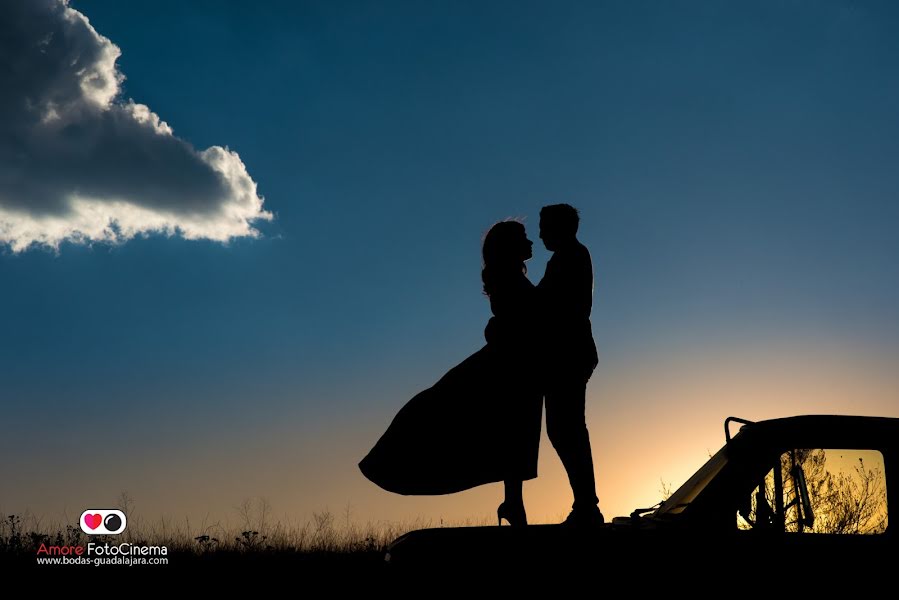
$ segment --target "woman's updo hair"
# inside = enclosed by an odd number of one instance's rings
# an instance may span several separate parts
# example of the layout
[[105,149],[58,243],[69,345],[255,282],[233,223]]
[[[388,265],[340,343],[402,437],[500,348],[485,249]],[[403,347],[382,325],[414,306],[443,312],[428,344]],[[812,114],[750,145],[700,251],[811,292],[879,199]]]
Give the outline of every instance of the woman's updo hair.
[[512,276],[522,273],[526,273],[526,267],[521,257],[521,240],[526,239],[526,231],[524,225],[518,221],[510,220],[496,223],[489,229],[484,238],[482,252],[483,261],[482,276],[484,293],[489,296],[497,289],[498,282],[504,279],[509,280]]

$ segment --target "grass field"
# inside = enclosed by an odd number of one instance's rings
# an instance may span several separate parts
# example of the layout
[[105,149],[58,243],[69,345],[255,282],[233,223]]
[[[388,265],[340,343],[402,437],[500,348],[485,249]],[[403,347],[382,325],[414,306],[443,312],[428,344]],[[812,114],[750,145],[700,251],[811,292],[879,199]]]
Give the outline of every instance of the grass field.
[[419,518],[403,522],[356,523],[348,509],[341,516],[327,510],[313,514],[309,520],[295,523],[273,520],[269,506],[263,501],[247,501],[236,509],[236,523],[194,523],[169,519],[147,521],[134,512],[127,497],[118,505],[130,516],[126,530],[117,536],[85,535],[76,519],[53,522],[29,513],[6,515],[0,521],[0,563],[36,567],[43,571],[66,569],[63,565],[37,565],[40,546],[72,547],[85,546],[89,543],[116,545],[126,543],[138,546],[166,546],[167,565],[132,567],[146,569],[166,570],[198,567],[224,571],[234,568],[256,570],[289,567],[291,571],[302,570],[312,574],[335,570],[360,573],[383,570],[385,552],[390,542],[412,530],[434,527],[487,525],[484,519],[442,524]]

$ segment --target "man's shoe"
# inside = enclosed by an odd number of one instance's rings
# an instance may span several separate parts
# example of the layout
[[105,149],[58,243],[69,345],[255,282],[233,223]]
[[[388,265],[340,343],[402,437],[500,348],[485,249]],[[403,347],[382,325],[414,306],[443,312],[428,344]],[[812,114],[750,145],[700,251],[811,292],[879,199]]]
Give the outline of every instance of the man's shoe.
[[586,508],[574,508],[562,524],[566,526],[583,527],[599,526],[605,524],[604,517],[596,505]]

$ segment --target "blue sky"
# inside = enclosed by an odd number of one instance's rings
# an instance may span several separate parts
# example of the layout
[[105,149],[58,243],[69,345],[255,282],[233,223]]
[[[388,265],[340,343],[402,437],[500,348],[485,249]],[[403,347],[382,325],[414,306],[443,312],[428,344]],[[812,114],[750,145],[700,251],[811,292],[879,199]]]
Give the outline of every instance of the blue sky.
[[[851,356],[891,393],[895,381],[888,366],[897,354],[899,281],[896,277],[899,158],[898,12],[891,3],[813,2],[488,2],[129,2],[72,0],[97,31],[122,49],[117,65],[125,76],[120,97],[147,105],[195,148],[223,145],[239,154],[274,219],[257,223],[261,236],[220,242],[153,235],[117,244],[64,242],[57,252],[40,247],[0,253],[0,380],[8,430],[0,449],[18,459],[0,470],[9,487],[1,508],[57,511],[61,504],[46,497],[54,481],[66,483],[71,505],[131,488],[149,513],[227,509],[245,495],[268,494],[285,513],[313,510],[319,503],[393,506],[354,467],[404,401],[480,346],[490,306],[480,292],[480,240],[490,223],[523,216],[536,251],[528,275],[537,282],[549,257],[537,240],[537,215],[541,205],[567,201],[582,210],[581,240],[593,251],[596,280],[593,326],[602,361],[590,393],[597,424],[628,411],[627,401],[601,394],[599,377],[641,378],[671,358],[697,357],[684,368],[701,378],[708,358],[751,351],[780,364],[826,347],[833,357]],[[731,405],[702,405],[702,432],[714,440]],[[828,405],[829,410],[898,415],[896,405],[872,402]],[[444,515],[450,505],[403,500],[402,510]],[[233,481],[188,485],[198,471],[233,474]],[[767,417],[818,411],[813,403],[786,404]],[[84,461],[115,466],[83,479],[72,475]],[[546,514],[565,508],[565,489],[541,506]],[[664,465],[649,465],[650,478],[665,477]],[[183,473],[167,471],[173,460],[184,461]],[[397,516],[383,507],[368,516]],[[594,435],[615,438],[598,424]],[[703,445],[684,450],[703,456]]]

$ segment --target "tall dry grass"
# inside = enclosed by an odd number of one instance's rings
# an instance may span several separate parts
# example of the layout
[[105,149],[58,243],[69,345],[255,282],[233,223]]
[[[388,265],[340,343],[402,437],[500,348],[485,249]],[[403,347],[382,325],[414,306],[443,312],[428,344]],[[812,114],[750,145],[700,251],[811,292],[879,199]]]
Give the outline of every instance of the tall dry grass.
[[218,552],[333,553],[381,553],[395,539],[410,531],[432,527],[472,526],[494,524],[486,518],[449,522],[418,518],[401,521],[388,521],[357,523],[349,506],[340,514],[325,510],[313,513],[309,520],[274,519],[271,505],[264,499],[246,500],[234,509],[233,522],[176,520],[167,516],[153,521],[145,519],[135,509],[133,498],[123,493],[117,505],[128,517],[128,526],[123,534],[115,536],[88,536],[81,531],[77,516],[54,521],[28,512],[3,516],[0,520],[0,554],[24,554],[36,552],[40,545],[85,545],[88,541],[116,543],[126,542],[150,545],[164,545],[172,552],[202,554]]

